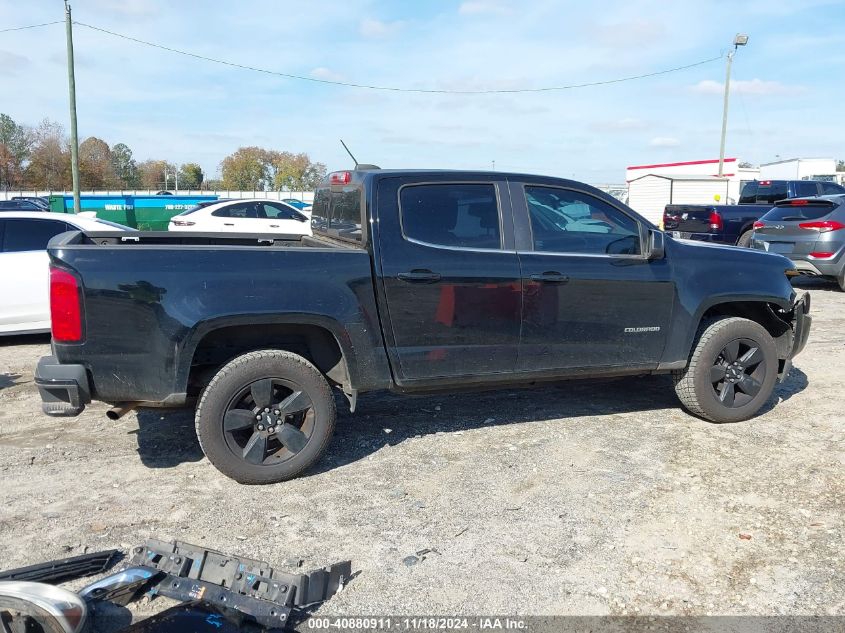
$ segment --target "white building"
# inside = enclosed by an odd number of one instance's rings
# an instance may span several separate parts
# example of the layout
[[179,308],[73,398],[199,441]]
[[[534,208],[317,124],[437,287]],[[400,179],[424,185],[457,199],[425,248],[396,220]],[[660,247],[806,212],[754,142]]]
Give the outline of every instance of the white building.
[[737,157],[724,158],[723,178],[718,177],[718,159],[679,162],[630,166],[626,168],[626,179],[629,187],[628,202],[631,207],[655,223],[659,223],[662,218],[663,208],[668,204],[696,204],[719,203],[726,204],[738,201],[741,188],[745,182],[759,178],[760,169],[739,167]]
[[760,165],[760,180],[802,180],[804,179],[837,181],[836,162],[834,158],[794,158],[767,163]]
[[661,223],[664,209],[667,204],[725,204],[730,201],[730,179],[707,176],[669,176],[654,174],[647,174],[634,179],[629,183],[628,198],[628,205],[656,225]]

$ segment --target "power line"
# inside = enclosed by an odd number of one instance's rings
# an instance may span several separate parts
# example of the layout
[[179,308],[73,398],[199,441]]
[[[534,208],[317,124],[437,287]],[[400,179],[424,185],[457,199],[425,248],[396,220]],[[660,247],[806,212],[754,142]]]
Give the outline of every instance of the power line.
[[209,57],[136,38],[74,20],[74,24],[147,46],[198,59],[232,67],[301,81],[355,88],[395,92],[441,94],[475,95],[524,93],[557,91],[620,83],[672,73],[707,64],[721,59],[723,55],[676,67],[638,75],[585,83],[535,88],[464,90],[410,88],[364,84],[324,79],[281,72],[237,63]]
[[4,29],[0,29],[0,33],[23,30],[48,26],[57,24],[61,24],[65,21],[61,21],[57,21],[45,23],[29,25],[25,26],[9,28]]

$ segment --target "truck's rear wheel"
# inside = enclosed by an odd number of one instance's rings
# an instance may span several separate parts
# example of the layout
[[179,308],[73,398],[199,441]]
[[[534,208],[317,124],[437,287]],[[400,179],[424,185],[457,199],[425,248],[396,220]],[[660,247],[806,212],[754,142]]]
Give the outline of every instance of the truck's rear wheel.
[[752,239],[753,232],[752,230],[748,230],[741,234],[736,244],[737,246],[742,247],[749,247]]
[[298,476],[320,458],[332,436],[336,417],[336,408],[330,387],[317,368],[299,355],[279,350],[264,350],[247,353],[231,361],[216,374],[204,391],[196,410],[196,432],[203,450],[214,466],[224,474],[243,484],[263,484],[280,482]]
[[727,317],[704,325],[699,333],[687,368],[673,374],[676,392],[683,405],[693,414],[714,422],[736,422],[752,417],[770,398],[777,378],[778,360],[776,346],[770,334],[759,324],[751,320],[735,317]]

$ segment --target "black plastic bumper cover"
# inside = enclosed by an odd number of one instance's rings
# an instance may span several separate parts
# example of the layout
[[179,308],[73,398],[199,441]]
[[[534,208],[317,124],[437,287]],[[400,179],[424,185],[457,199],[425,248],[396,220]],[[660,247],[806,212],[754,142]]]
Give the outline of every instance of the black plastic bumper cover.
[[810,296],[807,292],[796,299],[793,309],[792,332],[792,343],[788,353],[782,360],[781,368],[777,379],[781,382],[786,379],[792,366],[792,359],[802,351],[806,345],[811,327],[812,323],[812,317],[808,315],[810,308]]
[[91,402],[91,396],[87,373],[83,365],[60,364],[54,356],[45,356],[39,360],[35,374],[35,382],[42,400],[42,409],[45,414],[53,416],[77,416],[84,410],[86,404]]
[[794,332],[792,349],[788,358],[791,359],[800,353],[806,345],[811,327],[812,323],[812,318],[809,314],[810,306],[810,295],[804,292],[796,301],[793,313],[793,332]]

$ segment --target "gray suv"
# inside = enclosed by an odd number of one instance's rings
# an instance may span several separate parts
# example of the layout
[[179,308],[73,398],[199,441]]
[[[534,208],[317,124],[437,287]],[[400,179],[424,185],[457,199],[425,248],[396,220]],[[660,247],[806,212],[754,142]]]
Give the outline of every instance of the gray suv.
[[840,194],[813,198],[799,198],[780,201],[755,224],[750,246],[756,249],[784,255],[792,260],[798,271],[804,274],[837,279],[841,289],[845,291],[845,195]]

